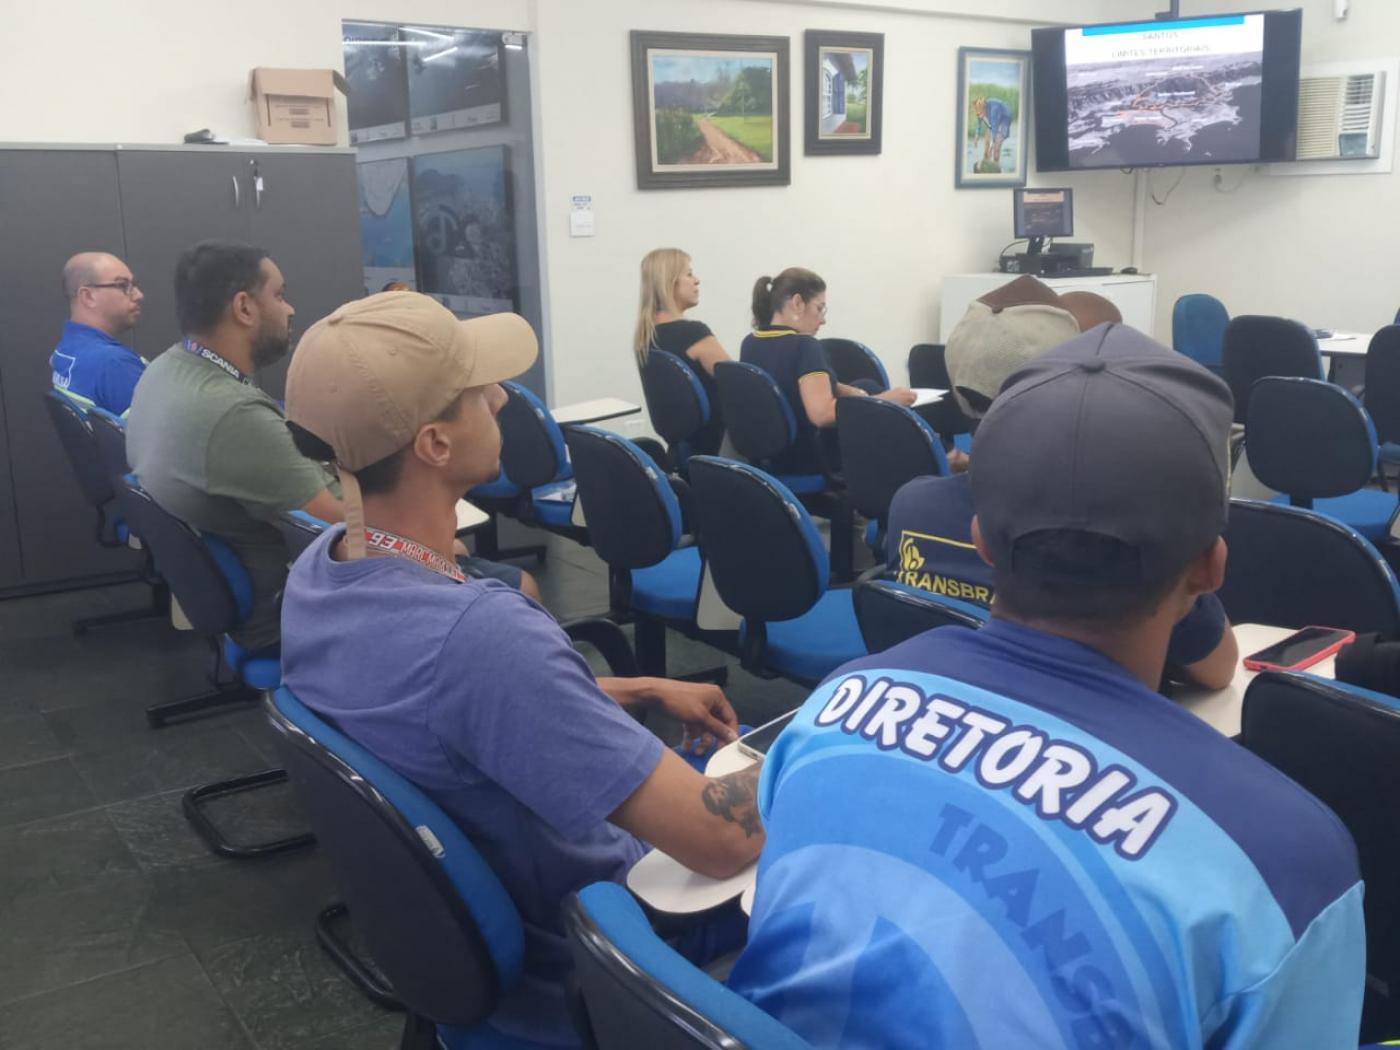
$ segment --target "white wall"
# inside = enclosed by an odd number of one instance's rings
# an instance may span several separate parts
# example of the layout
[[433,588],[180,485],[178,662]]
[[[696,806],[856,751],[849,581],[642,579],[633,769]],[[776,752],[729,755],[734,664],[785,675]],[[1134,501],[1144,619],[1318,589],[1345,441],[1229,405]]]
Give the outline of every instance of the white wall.
[[[867,9],[916,13],[936,17],[966,17],[981,20],[1000,20],[1043,24],[1058,22],[1067,24],[1122,20],[1148,16],[1156,7],[1133,0],[783,0],[817,9],[830,8]],[[760,3],[771,3],[773,0],[753,0]]]
[[[475,0],[468,6],[448,0],[244,0],[220,4],[209,0],[72,0],[66,3],[6,3],[6,58],[0,69],[0,142],[83,142],[180,143],[185,133],[206,127],[241,137],[255,134],[248,92],[250,70],[256,66],[342,69],[341,18],[457,24],[506,29],[529,29],[529,0]],[[345,141],[343,101],[340,138]]]
[[[185,132],[207,126],[236,135],[253,134],[246,76],[253,66],[339,67],[342,17],[533,30],[543,181],[547,334],[551,340],[554,403],[609,394],[641,398],[630,350],[639,259],[652,247],[675,244],[691,252],[704,285],[698,317],[707,321],[734,353],[747,327],[749,294],[754,278],[792,264],[812,267],[828,279],[831,319],[825,334],[853,336],[875,347],[899,377],[909,345],[935,337],[941,274],[988,268],[1012,233],[1007,191],[952,189],[957,47],[964,45],[1027,48],[1031,24],[1040,21],[1090,21],[1146,15],[1156,0],[508,0],[246,0],[233,6],[188,0],[151,0],[139,5],[79,0],[65,5],[11,5],[6,24],[12,41],[53,41],[43,46],[10,46],[0,77],[0,142],[178,142]],[[787,35],[791,42],[792,183],[789,187],[641,192],[635,188],[628,33],[632,28]],[[806,28],[873,30],[886,35],[884,153],[877,157],[806,158],[802,154],[802,31]],[[1092,174],[1039,180],[1076,186],[1077,236],[1098,242],[1098,260],[1120,266],[1128,261],[1132,189],[1120,175]],[[569,197],[580,192],[594,196],[599,234],[588,240],[568,237]]]
[[[1400,204],[1400,173],[1279,177],[1240,167],[1223,169],[1225,194],[1215,190],[1213,169],[1187,169],[1181,185],[1162,208],[1148,204],[1145,263],[1159,274],[1158,335],[1169,337],[1171,304],[1184,292],[1207,291],[1223,299],[1232,314],[1259,313],[1290,316],[1316,326],[1368,332],[1391,321],[1400,302],[1400,285],[1393,259]],[[1331,0],[1293,0],[1304,9],[1303,63],[1389,57],[1400,53],[1400,3],[1395,0],[1353,0],[1350,18],[1336,23]],[[1189,14],[1217,13],[1242,7],[1237,0],[1187,0]],[[1152,177],[1160,198],[1176,177],[1175,172],[1160,172]],[[1385,115],[1394,128],[1397,113]]]
[[[613,0],[605,7],[568,0],[538,0],[538,40],[548,272],[556,398],[641,395],[629,346],[636,313],[638,261],[651,248],[676,245],[690,253],[702,282],[701,305],[692,315],[707,322],[733,355],[748,327],[750,290],[756,278],[794,264],[813,268],[828,281],[829,322],[822,334],[858,338],[879,351],[893,375],[902,378],[909,346],[936,339],[941,275],[989,268],[1011,236],[1011,202],[1008,190],[953,190],[956,62],[958,46],[1029,47],[1029,27],[1023,24],[751,0]],[[653,191],[635,189],[628,29],[718,31],[791,36],[792,182],[788,187]],[[873,157],[805,157],[802,152],[802,31],[806,27],[884,32],[886,59],[883,154]],[[1040,179],[1076,186],[1076,237],[1097,242],[1099,258],[1120,266],[1128,263],[1132,186],[1123,177],[1082,176]],[[598,235],[587,240],[568,236],[568,201],[576,193],[594,197]],[[1102,18],[1109,3],[1073,5]],[[1022,12],[1072,5],[1021,3]]]

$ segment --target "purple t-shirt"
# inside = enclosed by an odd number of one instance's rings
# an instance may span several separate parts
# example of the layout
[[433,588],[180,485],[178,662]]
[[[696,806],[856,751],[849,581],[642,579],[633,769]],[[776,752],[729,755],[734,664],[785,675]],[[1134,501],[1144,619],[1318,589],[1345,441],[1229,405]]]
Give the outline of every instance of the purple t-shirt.
[[[399,557],[374,557],[352,562],[333,561],[328,549],[344,532],[339,525],[320,537],[291,568],[282,609],[282,682],[306,704],[421,788],[463,828],[513,897],[526,925],[526,974],[558,988],[568,964],[558,916],[565,896],[597,880],[620,880],[647,848],[642,842],[606,820],[655,769],[664,745],[598,688],[593,673],[551,615],[517,590],[488,579],[461,584]],[[524,1013],[550,1015],[563,1003],[526,1003]]]

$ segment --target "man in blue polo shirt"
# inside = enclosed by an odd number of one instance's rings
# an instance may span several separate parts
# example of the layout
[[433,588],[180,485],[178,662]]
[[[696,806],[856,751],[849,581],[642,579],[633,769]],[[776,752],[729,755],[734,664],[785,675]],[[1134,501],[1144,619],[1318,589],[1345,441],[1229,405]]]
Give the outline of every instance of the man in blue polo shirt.
[[127,265],[112,254],[86,251],[70,258],[62,271],[65,293],[70,305],[70,318],[51,357],[52,385],[86,408],[96,405],[118,416],[127,413],[135,387],[147,364],[135,351],[120,341],[120,337],[131,331],[139,320],[143,295]]
[[747,946],[732,975],[733,986],[815,1045],[887,1050],[1126,1047],[1303,1050],[1356,1046],[1365,973],[1362,895],[1354,844],[1336,816],[1286,777],[1155,692],[1173,626],[1193,600],[1223,580],[1231,397],[1219,378],[1131,329],[1105,324],[1041,356],[1009,380],[980,427],[972,470],[974,546],[996,568],[993,619],[981,630],[945,627],[842,667],[817,689],[768,753],[758,805],[767,830]]

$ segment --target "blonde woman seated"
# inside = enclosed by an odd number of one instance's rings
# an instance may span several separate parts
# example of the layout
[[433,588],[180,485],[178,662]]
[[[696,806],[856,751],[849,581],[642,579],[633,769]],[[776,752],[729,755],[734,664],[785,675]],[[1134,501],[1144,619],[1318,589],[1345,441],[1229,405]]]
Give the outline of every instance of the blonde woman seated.
[[[814,335],[826,322],[826,283],[814,272],[800,268],[787,268],[775,277],[761,277],[754,286],[752,301],[754,330],[741,344],[741,361],[761,368],[773,377],[791,406],[798,425],[798,439],[774,467],[785,473],[815,473],[820,469],[816,452],[819,431],[835,425],[837,396],[871,396],[868,391],[836,381],[823,345]],[[911,389],[900,387],[873,396],[910,406],[916,397]]]
[[690,256],[677,248],[651,250],[641,263],[641,296],[634,346],[639,368],[644,368],[649,353],[656,351],[668,353],[680,359],[695,373],[706,393],[710,409],[710,419],[690,440],[691,452],[698,454],[715,454],[719,449],[725,432],[713,375],[714,364],[731,358],[704,322],[683,318],[685,311],[698,305],[700,281],[693,272]]

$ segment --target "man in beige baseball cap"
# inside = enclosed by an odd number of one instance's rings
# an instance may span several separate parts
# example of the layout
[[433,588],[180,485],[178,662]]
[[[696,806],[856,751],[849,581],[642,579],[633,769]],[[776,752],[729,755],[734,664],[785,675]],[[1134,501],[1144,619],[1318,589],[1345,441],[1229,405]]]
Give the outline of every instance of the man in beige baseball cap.
[[[960,407],[974,423],[985,415],[1007,380],[1041,356],[1081,334],[1102,326],[1121,328],[1121,314],[1112,302],[1089,291],[1059,294],[1035,278],[1025,274],[974,301],[950,335],[945,352],[949,378]],[[888,571],[894,579],[938,595],[986,607],[993,601],[993,570],[975,551],[970,531],[974,508],[966,455],[949,453],[949,465],[958,472],[949,477],[921,477],[904,484],[894,496],[888,516],[886,550]],[[1218,598],[1206,592],[1178,627],[1169,656],[1171,673],[1207,688],[1223,688],[1232,680],[1238,661],[1237,643]],[[1044,434],[1045,442],[1059,441],[1059,433]]]
[[339,465],[348,524],[331,528],[305,551],[291,570],[283,603],[282,682],[303,701],[424,790],[462,826],[509,891],[526,925],[525,977],[490,1020],[498,1032],[551,1045],[573,1039],[562,992],[569,961],[558,918],[565,897],[595,880],[620,880],[651,845],[708,876],[729,876],[756,858],[764,839],[755,804],[757,768],[718,781],[705,778],[628,713],[660,706],[691,734],[733,740],[738,721],[723,692],[713,685],[649,678],[597,679],[551,615],[523,593],[493,580],[468,579],[452,559],[456,501],[463,491],[498,474],[501,439],[495,418],[506,397],[498,383],[527,369],[538,353],[529,323],[508,313],[460,322],[440,304],[415,292],[388,292],[344,305],[305,334],[287,376],[287,415],[299,448]]
[[[527,371],[539,352],[531,326],[516,314],[497,314],[463,322],[427,297],[388,292],[349,303],[314,325],[303,337],[287,375],[286,398],[293,433],[307,454],[330,454],[340,473],[347,522],[346,551],[352,559],[366,556],[361,473],[367,471],[371,496],[392,487],[412,453],[433,455],[433,449],[418,449],[416,439],[423,424],[446,423],[452,409],[491,406],[489,427],[483,413],[476,413],[477,431],[463,435],[462,458],[434,478],[451,486],[459,473],[490,478],[499,472],[500,435],[493,418],[505,396],[497,384]],[[450,523],[445,517],[435,523],[436,531],[455,526],[455,511]],[[477,392],[470,405],[459,404],[470,389]],[[538,598],[537,590],[529,585],[526,592]]]

